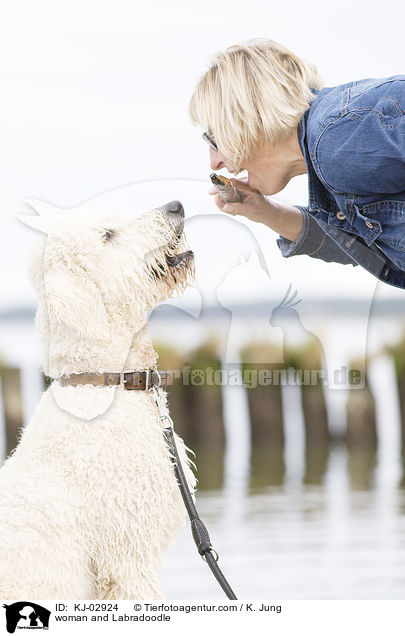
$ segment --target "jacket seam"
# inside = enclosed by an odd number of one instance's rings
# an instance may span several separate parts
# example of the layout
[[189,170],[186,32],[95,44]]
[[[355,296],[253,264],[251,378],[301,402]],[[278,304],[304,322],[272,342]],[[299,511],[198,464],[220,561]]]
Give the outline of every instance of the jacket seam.
[[[288,255],[289,256],[293,256],[297,255],[298,256],[297,252],[307,237],[309,229],[309,219],[306,220],[307,226],[305,229],[304,235],[301,239],[298,245],[296,244],[298,240],[298,236],[296,241],[290,241],[290,248],[292,243],[295,243],[295,245],[292,249]],[[301,212],[302,215],[304,219],[304,216],[305,212],[302,211],[302,209],[298,208]],[[286,239],[285,236],[280,237],[286,241],[288,241],[291,239]],[[308,214],[308,212],[305,213]]]
[[[295,246],[290,254],[290,256],[291,256],[295,255],[297,251],[307,237],[309,230],[309,220],[307,217],[306,222],[306,226],[304,234],[300,242],[299,241],[299,245],[295,245]],[[304,218],[304,214],[310,214],[307,212],[303,212],[301,209],[301,212],[303,216],[303,221],[305,222]]]
[[327,237],[326,232],[323,237],[321,242],[315,250],[311,252],[308,252],[308,256],[310,256],[318,252],[320,252],[319,251],[323,245]]
[[[319,134],[315,142],[313,151],[309,153],[316,173],[318,177],[327,189],[335,194],[346,196],[355,196],[354,193],[348,193],[344,191],[336,190],[325,178],[320,168],[319,162],[317,158],[317,153],[319,144],[322,137],[329,127],[333,125],[345,117],[350,117],[354,111],[354,110],[347,111],[327,122]],[[379,117],[382,127],[386,130],[391,130],[397,127],[403,120],[405,116],[397,117],[398,121],[393,125],[384,125],[382,119],[383,116],[381,112],[375,109],[367,109],[369,113],[374,113]]]
[[[373,88],[377,88],[385,84],[391,83],[399,81],[405,81],[405,76],[400,77],[396,76],[395,77],[387,79],[385,79],[379,83],[373,85]],[[369,90],[369,86],[354,96],[357,98]],[[353,82],[352,86],[354,86],[357,82],[358,81],[354,82]]]
[[336,190],[327,182],[322,173],[320,169],[319,164],[317,157],[317,152],[320,141],[327,129],[338,121],[342,119],[347,115],[350,115],[350,111],[347,111],[327,122],[319,134],[315,142],[313,152],[309,152],[315,171],[321,181],[328,190],[336,194],[340,194],[348,196],[355,196],[344,192]]

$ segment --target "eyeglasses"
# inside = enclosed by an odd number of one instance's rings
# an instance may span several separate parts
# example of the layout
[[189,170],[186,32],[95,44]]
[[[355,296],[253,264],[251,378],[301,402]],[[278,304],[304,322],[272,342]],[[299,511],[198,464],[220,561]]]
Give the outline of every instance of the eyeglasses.
[[[210,129],[209,131],[202,134],[202,138],[206,141],[215,152],[218,153],[218,148],[212,136],[213,133]],[[236,176],[242,172],[243,172],[243,168],[237,169],[233,169],[230,167],[228,167],[228,171],[232,173]]]
[[218,152],[218,148],[212,136],[212,132],[210,131],[202,133],[202,137],[210,146],[215,152]]

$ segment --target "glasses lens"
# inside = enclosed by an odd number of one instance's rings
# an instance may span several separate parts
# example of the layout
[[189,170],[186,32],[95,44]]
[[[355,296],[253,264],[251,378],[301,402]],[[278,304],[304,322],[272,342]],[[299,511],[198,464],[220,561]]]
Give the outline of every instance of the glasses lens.
[[202,137],[210,146],[215,152],[218,152],[218,148],[212,137],[210,137],[208,133],[204,132],[202,135]]

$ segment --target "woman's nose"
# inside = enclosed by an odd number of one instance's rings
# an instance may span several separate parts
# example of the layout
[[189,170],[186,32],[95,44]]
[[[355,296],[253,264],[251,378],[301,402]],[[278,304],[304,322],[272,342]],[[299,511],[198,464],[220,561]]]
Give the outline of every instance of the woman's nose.
[[225,165],[224,160],[221,154],[221,153],[214,151],[214,149],[210,147],[209,151],[210,155],[210,165],[211,169],[216,171],[222,169]]

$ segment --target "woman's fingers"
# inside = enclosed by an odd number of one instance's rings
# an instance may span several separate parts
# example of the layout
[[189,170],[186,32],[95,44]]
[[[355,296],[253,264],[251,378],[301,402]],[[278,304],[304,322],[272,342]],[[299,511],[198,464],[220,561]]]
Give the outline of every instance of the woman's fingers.
[[228,203],[224,204],[223,209],[223,211],[229,214],[234,215],[239,214],[243,214],[243,207],[241,203],[233,202],[235,203]]
[[247,182],[247,180],[230,179],[235,188],[241,192],[242,193],[255,193],[259,192],[259,191],[251,187]]
[[241,202],[231,202],[225,203],[220,196],[216,187],[215,186],[211,186],[208,191],[209,194],[215,196],[215,204],[220,210],[231,215],[236,215],[238,214],[246,216],[249,218],[251,205],[254,201],[253,209],[258,203],[260,206],[262,197],[259,192],[248,185],[246,180],[230,179],[234,186],[241,194],[245,195],[245,200],[248,194],[260,194],[260,201],[250,198]]
[[217,192],[217,196],[215,198],[215,203],[220,210],[223,211],[225,203],[224,202],[218,193]]
[[234,182],[235,186],[235,188],[237,184],[246,185],[248,185],[248,178],[246,177],[244,177],[239,179],[235,178],[231,178],[231,181]]

